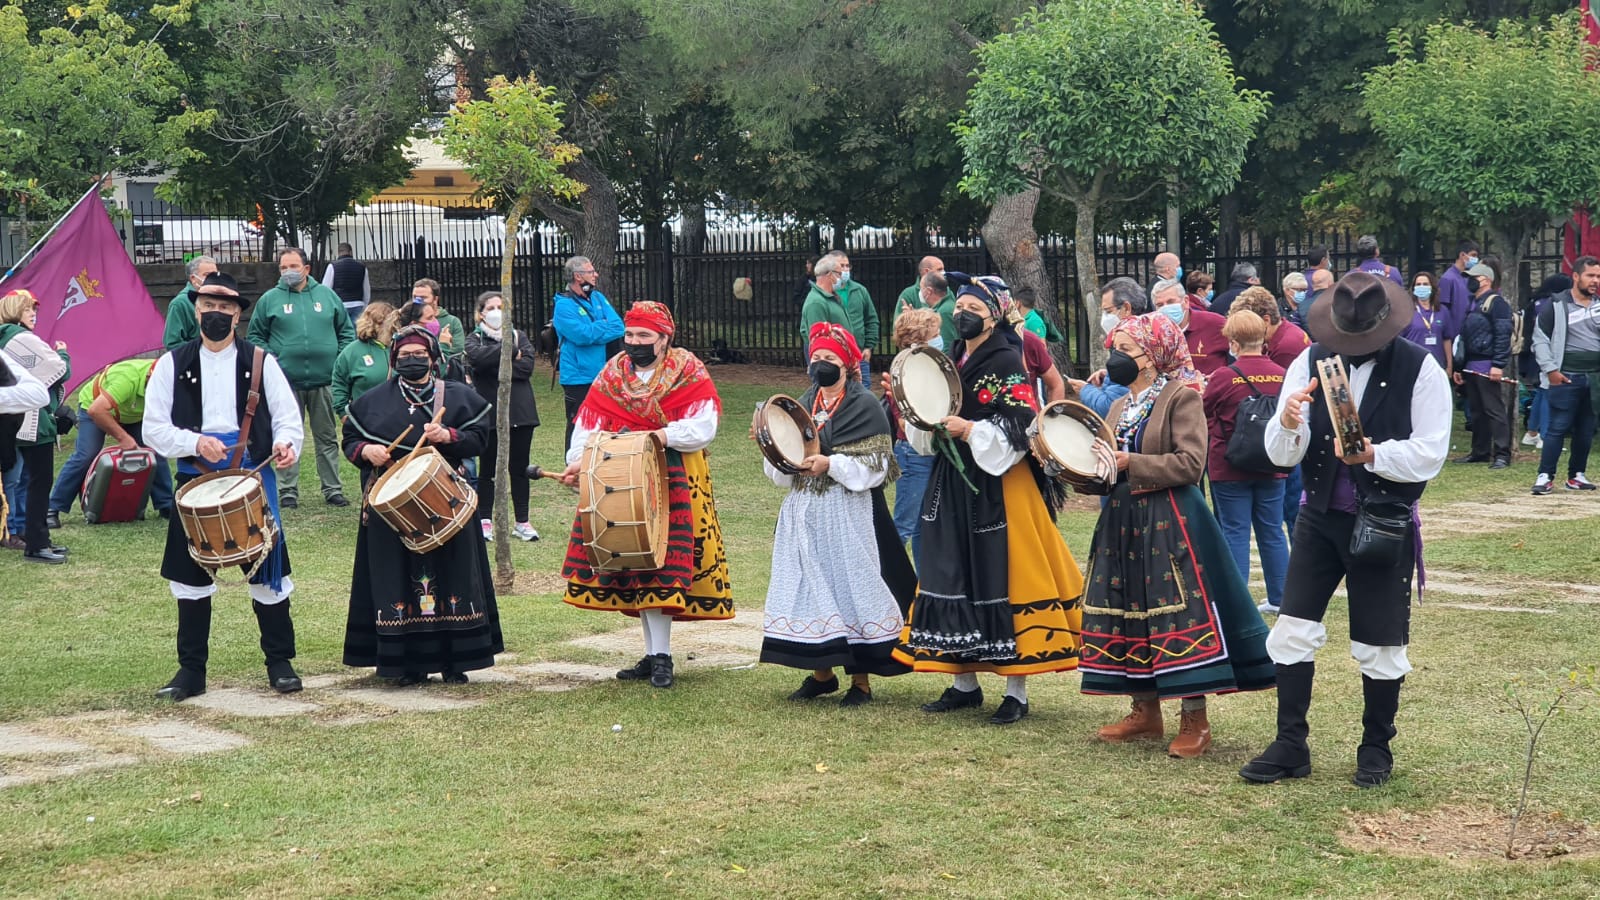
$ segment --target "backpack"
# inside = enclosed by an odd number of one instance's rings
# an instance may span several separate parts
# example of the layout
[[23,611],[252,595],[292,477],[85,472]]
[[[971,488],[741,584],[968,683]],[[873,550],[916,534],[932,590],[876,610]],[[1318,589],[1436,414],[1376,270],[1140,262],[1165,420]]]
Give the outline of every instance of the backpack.
[[1266,425],[1276,413],[1278,398],[1261,393],[1235,365],[1228,365],[1231,370],[1242,378],[1253,395],[1239,403],[1235,418],[1234,429],[1228,439],[1224,456],[1229,465],[1241,471],[1262,475],[1282,474],[1292,471],[1292,467],[1282,467],[1275,465],[1267,454],[1265,442]]

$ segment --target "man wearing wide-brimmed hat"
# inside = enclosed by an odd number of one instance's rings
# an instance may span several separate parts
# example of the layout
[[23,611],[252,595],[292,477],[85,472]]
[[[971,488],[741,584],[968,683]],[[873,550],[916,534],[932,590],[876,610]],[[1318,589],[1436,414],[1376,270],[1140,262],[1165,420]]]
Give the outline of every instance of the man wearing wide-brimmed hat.
[[[302,421],[291,386],[271,354],[235,337],[239,319],[248,304],[230,275],[212,272],[192,294],[200,335],[162,356],[151,373],[146,394],[144,439],[153,452],[179,461],[176,485],[180,488],[207,470],[249,468],[269,462],[281,470],[296,461],[304,438]],[[180,670],[156,696],[177,702],[205,692],[212,599],[217,590],[214,575],[191,559],[180,515],[171,516],[161,570],[178,605],[177,650]],[[279,522],[276,541],[262,564],[250,576],[249,592],[260,630],[269,686],[281,694],[302,690],[302,682],[289,661],[295,656],[295,636],[289,609],[293,582],[281,520],[275,472],[267,466],[260,473],[273,518]]]
[[[1394,764],[1390,749],[1401,684],[1412,667],[1407,658],[1412,570],[1419,567],[1421,546],[1416,506],[1429,480],[1438,474],[1448,453],[1451,416],[1449,383],[1441,366],[1421,347],[1398,337],[1414,316],[1413,299],[1387,277],[1355,270],[1345,276],[1309,314],[1308,329],[1319,339],[1288,367],[1275,418],[1266,427],[1265,440],[1270,459],[1280,466],[1302,465],[1304,500],[1295,528],[1281,612],[1266,642],[1278,676],[1277,740],[1239,772],[1244,779],[1261,784],[1308,776],[1311,769],[1306,716],[1311,700],[1315,652],[1328,640],[1323,618],[1334,591],[1344,581],[1349,599],[1351,650],[1362,672],[1365,707],[1354,784],[1372,788],[1388,781]],[[1342,360],[1365,439],[1360,449],[1341,459],[1335,449],[1334,419],[1313,372],[1317,362],[1333,356]]]

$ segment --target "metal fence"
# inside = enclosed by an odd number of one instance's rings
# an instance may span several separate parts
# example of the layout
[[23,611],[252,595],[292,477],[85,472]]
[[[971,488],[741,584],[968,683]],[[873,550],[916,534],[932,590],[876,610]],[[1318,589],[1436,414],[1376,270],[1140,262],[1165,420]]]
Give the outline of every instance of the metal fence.
[[[784,220],[765,220],[711,210],[703,237],[691,247],[678,222],[660,226],[654,234],[637,225],[623,225],[613,271],[602,272],[600,289],[620,306],[638,299],[657,299],[674,307],[683,345],[715,357],[785,364],[800,363],[799,313],[807,290],[806,263],[836,244],[831,227]],[[349,242],[359,260],[393,262],[404,285],[426,276],[442,283],[444,307],[469,322],[478,293],[499,287],[505,219],[482,206],[440,206],[417,203],[379,203],[358,207],[334,221],[323,247]],[[914,282],[920,257],[937,254],[949,269],[981,274],[996,271],[992,258],[976,235],[910,234],[902,230],[862,227],[839,237],[852,258],[853,278],[873,296],[880,323],[876,352],[889,352],[896,298]],[[262,260],[266,237],[251,216],[177,211],[164,205],[143,204],[114,212],[136,263],[179,262],[203,253],[230,263]],[[1282,275],[1302,269],[1312,246],[1327,248],[1337,272],[1358,264],[1354,233],[1307,233],[1273,240],[1248,232],[1230,241],[1211,228],[1187,231],[1181,253],[1187,271],[1210,271],[1223,289],[1235,263],[1255,264],[1262,283],[1277,293]],[[548,222],[528,221],[519,228],[513,274],[516,325],[533,331],[548,321],[552,296],[564,286],[563,263],[573,252],[572,238]],[[1044,234],[1039,246],[1051,293],[1060,303],[1072,360],[1084,363],[1092,325],[1078,295],[1072,239]],[[1148,285],[1154,256],[1166,248],[1164,229],[1157,225],[1124,224],[1096,237],[1095,260],[1100,279],[1127,274]],[[1563,230],[1552,226],[1531,239],[1519,281],[1525,288],[1560,268]],[[1454,247],[1421,240],[1415,232],[1403,246],[1384,247],[1384,258],[1408,272],[1454,258]],[[10,223],[0,221],[0,251],[24,252]],[[735,279],[749,279],[750,300],[735,297]],[[311,235],[303,235],[299,245],[312,248]]]

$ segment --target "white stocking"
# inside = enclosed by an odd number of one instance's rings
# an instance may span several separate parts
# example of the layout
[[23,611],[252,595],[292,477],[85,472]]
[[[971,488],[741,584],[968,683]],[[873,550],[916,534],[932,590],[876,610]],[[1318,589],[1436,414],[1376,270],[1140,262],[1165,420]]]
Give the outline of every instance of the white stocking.
[[979,689],[979,682],[975,673],[961,673],[954,676],[954,687],[958,690],[969,693]]
[[1014,698],[1020,702],[1026,704],[1027,698],[1026,676],[1007,676],[1006,683],[1005,696]]
[[670,616],[660,610],[650,609],[641,611],[641,619],[647,632],[647,650],[652,655],[671,655],[670,634],[672,620]]
[[651,656],[655,654],[653,638],[649,621],[646,617],[648,611],[642,611],[639,620],[641,624],[644,635],[645,656]]

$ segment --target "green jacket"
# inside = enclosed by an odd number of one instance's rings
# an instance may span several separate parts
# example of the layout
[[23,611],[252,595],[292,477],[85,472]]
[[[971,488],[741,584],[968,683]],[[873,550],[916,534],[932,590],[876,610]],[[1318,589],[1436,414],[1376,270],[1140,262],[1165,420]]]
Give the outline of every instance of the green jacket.
[[377,341],[354,341],[341,351],[335,363],[332,382],[332,399],[336,415],[343,416],[351,402],[389,378],[389,349]]
[[945,349],[953,348],[959,338],[953,321],[956,299],[954,293],[947,288],[944,299],[937,305],[931,307],[921,299],[919,284],[913,284],[902,291],[898,298],[892,322],[897,322],[901,313],[907,309],[932,308],[940,314],[941,320],[940,332]]
[[876,350],[879,338],[879,323],[877,310],[865,286],[853,282],[839,287],[837,296],[828,295],[819,287],[813,285],[802,307],[800,332],[803,346],[808,340],[811,327],[820,321],[843,325],[853,334],[861,350]]
[[466,329],[459,318],[441,309],[437,315],[437,320],[440,324],[442,333],[443,329],[449,328],[454,343],[439,345],[445,357],[456,357],[465,353],[466,347],[466,338],[470,330]]
[[165,349],[170,351],[187,342],[198,339],[200,335],[195,307],[188,295],[190,289],[187,284],[169,303],[166,310],[166,322],[163,340]]
[[[53,412],[64,402],[65,396],[64,386],[71,376],[70,358],[66,350],[57,350],[58,355],[66,365],[66,370],[57,382],[48,386],[49,403],[39,411],[36,438],[30,441],[18,439],[15,444],[20,447],[32,447],[55,443],[58,437],[58,431]],[[7,346],[18,334],[28,330],[19,323],[9,323],[0,327],[0,348]]]
[[263,294],[251,314],[247,339],[274,355],[288,380],[297,391],[327,387],[331,382],[335,362],[341,350],[355,340],[354,329],[341,299],[331,290],[308,276],[303,290],[295,292],[275,287]]

